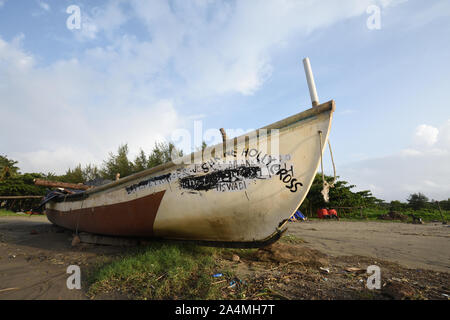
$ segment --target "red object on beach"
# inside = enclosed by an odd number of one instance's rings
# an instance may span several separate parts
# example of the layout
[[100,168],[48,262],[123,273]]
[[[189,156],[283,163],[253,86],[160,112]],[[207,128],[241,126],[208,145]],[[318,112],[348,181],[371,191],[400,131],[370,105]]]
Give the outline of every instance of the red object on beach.
[[33,210],[29,211],[25,211],[24,213],[30,215],[30,216],[33,215],[42,215],[45,213],[41,212],[31,211]]
[[337,215],[337,211],[334,209],[330,209],[329,211],[328,209],[328,214],[333,216],[337,216],[335,217],[339,216]]
[[329,214],[327,209],[319,209],[318,208],[317,213],[318,218],[322,219],[328,216]]

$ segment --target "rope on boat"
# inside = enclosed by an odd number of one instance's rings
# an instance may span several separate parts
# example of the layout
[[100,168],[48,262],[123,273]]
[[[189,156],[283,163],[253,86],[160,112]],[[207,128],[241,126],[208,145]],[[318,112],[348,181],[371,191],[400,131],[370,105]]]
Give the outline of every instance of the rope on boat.
[[80,217],[81,213],[81,209],[83,208],[84,200],[82,200],[81,205],[80,212],[78,213],[77,222],[75,233],[78,237],[78,230]]
[[336,182],[336,169],[333,157],[333,155],[330,141],[328,140],[328,144],[330,152],[331,159],[333,167],[334,176],[333,180],[330,184],[325,180],[324,173],[323,165],[322,144],[322,131],[319,131],[320,150],[321,168],[322,177],[323,187],[321,192],[323,196],[325,202],[329,203],[329,189],[334,187],[334,183]]
[[328,140],[328,144],[330,152],[331,159],[333,167],[333,170],[334,176],[332,184],[334,188],[334,183],[335,183],[337,178],[336,173],[336,169],[333,156],[330,140],[329,138]]
[[[78,213],[77,218],[77,223],[75,231],[75,233],[78,237],[78,230],[79,224],[80,214],[82,213]],[[64,197],[63,203],[67,202],[66,201],[66,199],[68,195],[67,193]],[[81,203],[81,207],[80,209],[84,208],[83,207],[84,201],[83,199]]]

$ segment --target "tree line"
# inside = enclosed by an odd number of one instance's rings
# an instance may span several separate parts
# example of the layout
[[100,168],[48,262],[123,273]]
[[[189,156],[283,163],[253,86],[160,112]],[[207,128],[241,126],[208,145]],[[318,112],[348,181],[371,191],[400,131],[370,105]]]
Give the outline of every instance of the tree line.
[[[80,164],[73,168],[67,169],[65,173],[60,175],[51,172],[47,173],[21,173],[17,161],[10,159],[6,156],[0,155],[0,196],[17,196],[40,195],[44,196],[48,191],[46,187],[38,186],[34,185],[34,179],[41,179],[72,183],[85,183],[102,184],[114,180],[119,172],[120,177],[125,177],[134,173],[157,166],[166,162],[171,161],[171,155],[183,156],[183,152],[179,150],[171,143],[158,143],[158,141],[148,155],[141,149],[139,153],[133,161],[129,159],[129,151],[127,143],[119,146],[116,153],[111,152],[101,166],[90,164],[83,166]],[[24,209],[27,210],[37,207],[39,200],[28,199],[26,200],[12,200],[4,201],[0,200],[0,207],[4,207],[16,211]]]
[[[370,190],[358,191],[356,192],[352,190],[357,186],[350,184],[348,181],[340,180],[338,176],[334,184],[334,186],[329,189],[329,201],[326,203],[322,194],[323,185],[322,174],[316,174],[309,192],[308,193],[300,208],[301,211],[309,216],[315,216],[316,209],[323,208],[344,208],[377,207],[383,203],[384,201],[373,196]],[[333,177],[325,175],[324,178],[329,184],[333,182]]]
[[[310,216],[315,216],[316,209],[323,208],[351,208],[358,209],[362,207],[366,209],[368,208],[402,212],[410,211],[429,210],[435,210],[438,208],[436,200],[430,200],[421,192],[410,194],[405,203],[397,200],[386,202],[373,196],[370,190],[356,191],[352,191],[356,186],[350,184],[346,181],[338,179],[334,184],[334,187],[329,189],[329,202],[325,202],[322,193],[323,183],[321,174],[316,174],[315,178],[308,194],[299,209],[304,213]],[[447,200],[439,201],[439,205],[442,210],[446,211],[450,211],[450,197]],[[325,179],[328,183],[332,183],[333,177],[325,175]]]
[[[129,149],[127,144],[120,145],[115,153],[111,152],[101,165],[88,164],[84,166],[80,164],[73,168],[67,169],[63,175],[57,175],[53,173],[21,173],[16,161],[0,155],[0,195],[46,195],[46,187],[35,186],[33,180],[37,178],[72,183],[86,183],[90,181],[101,180],[105,182],[115,180],[119,172],[121,178],[165,163],[172,160],[171,155],[183,156],[183,152],[179,150],[171,143],[156,143],[148,155],[142,149],[134,159],[129,159]],[[375,208],[394,211],[436,209],[436,204],[434,200],[430,201],[423,193],[414,193],[409,196],[406,202],[396,200],[389,203],[375,197],[370,190],[352,191],[356,186],[338,178],[334,183],[334,187],[329,189],[329,202],[325,202],[322,193],[322,176],[317,174],[307,195],[300,208],[301,211],[309,215],[315,215],[315,211],[319,208],[334,208],[338,207],[361,208]],[[450,210],[450,199],[439,202],[442,210]],[[325,176],[325,180],[329,183],[334,179],[330,176]],[[202,150],[207,146],[203,141]]]
[[100,167],[92,164],[88,164],[83,167],[80,164],[74,168],[69,168],[64,174],[59,176],[51,174],[48,174],[46,178],[50,180],[54,180],[71,183],[86,183],[97,179],[108,180],[115,180],[118,173],[122,178],[146,169],[152,168],[172,160],[172,154],[175,153],[179,157],[183,155],[182,151],[177,149],[172,143],[157,142],[151,151],[148,155],[141,149],[133,161],[129,159],[129,149],[127,144],[120,145],[116,153],[110,152],[107,158]]

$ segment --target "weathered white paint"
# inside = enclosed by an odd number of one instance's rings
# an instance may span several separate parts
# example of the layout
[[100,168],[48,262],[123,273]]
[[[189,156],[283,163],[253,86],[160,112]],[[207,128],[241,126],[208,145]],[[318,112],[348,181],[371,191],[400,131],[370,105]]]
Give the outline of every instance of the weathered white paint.
[[312,71],[309,58],[308,57],[303,59],[304,68],[306,76],[308,86],[312,104],[313,108],[319,105],[319,100],[317,92],[313,74]]
[[[108,205],[132,200],[161,191],[166,190],[154,222],[154,234],[159,237],[177,239],[224,241],[249,241],[264,240],[274,233],[282,222],[292,216],[307,195],[320,163],[320,156],[326,145],[331,125],[334,102],[330,102],[333,106],[327,111],[309,115],[297,121],[286,121],[290,118],[281,121],[282,126],[279,130],[279,153],[283,158],[284,163],[289,169],[292,164],[294,178],[304,185],[295,192],[291,192],[289,188],[290,182],[284,182],[279,175],[269,175],[270,171],[266,170],[264,179],[245,179],[246,188],[240,191],[228,192],[220,192],[216,190],[198,191],[180,188],[179,177],[187,176],[193,165],[179,165],[130,180],[125,183],[112,183],[110,188],[105,188],[98,192],[92,192],[87,199],[79,201],[48,203],[47,208],[69,213],[73,210]],[[172,174],[169,181],[134,190],[128,194],[126,188],[149,178],[168,174]],[[252,147],[271,155],[272,135],[263,133],[257,142],[250,140]],[[239,142],[235,148],[237,155],[241,155],[249,146]],[[217,152],[217,158],[224,159],[223,152]],[[320,142],[319,131],[322,131],[322,141]],[[206,173],[195,173],[197,177]],[[211,148],[223,146],[219,144]],[[204,162],[211,161],[207,157]]]

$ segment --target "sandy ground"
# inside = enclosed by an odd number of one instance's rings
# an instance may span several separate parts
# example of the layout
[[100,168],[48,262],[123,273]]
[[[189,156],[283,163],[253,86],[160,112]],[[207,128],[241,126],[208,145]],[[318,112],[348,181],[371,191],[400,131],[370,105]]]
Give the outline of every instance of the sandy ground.
[[72,237],[70,231],[66,231],[52,225],[45,216],[26,216],[24,217],[0,217],[0,299],[86,299],[85,295],[82,290],[68,289],[66,283],[69,276],[66,272],[69,265],[79,265],[81,270],[81,277],[83,282],[83,267],[96,260],[100,255],[117,253],[121,248],[106,246],[80,246],[72,249],[71,242]]
[[420,268],[443,272],[450,272],[450,227],[441,223],[428,223],[421,225],[403,223],[383,222],[360,222],[313,220],[314,221],[289,223],[287,233],[301,238],[307,242],[305,245],[312,248],[333,256],[352,255],[367,256],[398,263],[409,268]]
[[[384,222],[309,221],[289,223],[288,234],[292,234],[307,241],[298,248],[288,248],[284,254],[298,249],[300,253],[288,259],[297,259],[307,247],[319,250],[327,255],[338,257],[330,259],[330,274],[325,277],[318,268],[302,269],[293,264],[286,264],[294,269],[281,272],[282,268],[275,265],[264,268],[274,268],[274,272],[265,272],[261,279],[253,270],[248,278],[254,283],[255,290],[271,284],[286,294],[290,293],[294,299],[354,299],[365,298],[363,279],[348,279],[349,275],[341,270],[348,266],[366,266],[375,263],[374,258],[386,271],[385,278],[406,278],[409,284],[414,284],[416,292],[423,289],[425,298],[441,298],[449,295],[449,255],[450,249],[449,228],[437,223],[418,225]],[[59,228],[49,223],[45,216],[0,217],[0,299],[86,299],[83,270],[102,259],[124,252],[127,248],[121,247],[81,244],[75,247],[71,246],[72,235],[70,231]],[[66,285],[68,265],[80,265],[83,290],[69,290]],[[261,267],[259,262],[248,261],[237,264],[246,270]],[[407,268],[388,264],[396,261]],[[424,272],[415,268],[435,270]],[[380,262],[385,259],[388,263]],[[371,298],[383,297],[378,295]]]

